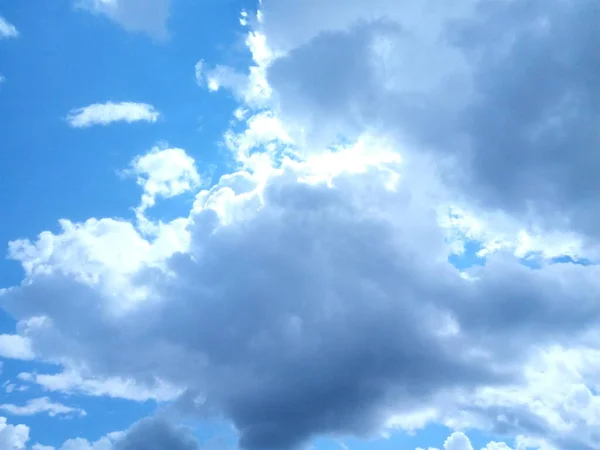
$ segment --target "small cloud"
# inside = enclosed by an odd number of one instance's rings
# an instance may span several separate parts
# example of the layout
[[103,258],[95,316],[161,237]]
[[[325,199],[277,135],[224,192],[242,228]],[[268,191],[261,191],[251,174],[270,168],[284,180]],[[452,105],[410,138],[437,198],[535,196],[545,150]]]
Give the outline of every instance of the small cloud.
[[136,157],[131,164],[131,168],[125,171],[125,174],[132,174],[137,176],[137,182],[143,189],[143,195],[139,213],[154,205],[157,198],[169,198],[180,195],[193,189],[201,184],[201,178],[195,167],[195,160],[182,149],[178,148],[164,148],[154,147],[151,151],[144,155]]
[[1,404],[0,409],[12,415],[29,416],[45,413],[52,417],[62,415],[74,415],[85,416],[86,414],[85,410],[78,408],[70,407],[60,403],[53,402],[47,397],[40,398],[32,399],[22,406],[11,404]]
[[141,121],[153,123],[160,117],[160,113],[151,105],[143,103],[127,102],[114,103],[108,102],[103,104],[99,103],[94,104],[84,107],[71,110],[66,119],[73,128],[82,128],[94,125],[107,125],[116,122],[124,122],[131,123]]
[[15,26],[10,23],[0,15],[0,39],[15,38],[19,36],[19,33]]
[[17,378],[22,381],[29,382],[33,381],[34,379],[34,374],[29,373],[25,372],[22,372],[17,375]]

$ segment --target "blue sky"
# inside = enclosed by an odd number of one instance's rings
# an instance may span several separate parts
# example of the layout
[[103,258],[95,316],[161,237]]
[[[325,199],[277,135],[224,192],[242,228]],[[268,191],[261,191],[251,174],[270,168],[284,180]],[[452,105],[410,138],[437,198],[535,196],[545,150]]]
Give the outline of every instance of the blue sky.
[[442,0],[395,2],[386,1],[201,0],[39,0],[31,2],[0,2],[0,239],[7,257],[0,260],[0,450],[129,450],[270,449],[591,450],[600,446],[599,339],[596,330],[600,322],[598,170],[599,85],[590,61],[600,37],[592,18],[598,10],[594,2],[468,0],[452,6]]

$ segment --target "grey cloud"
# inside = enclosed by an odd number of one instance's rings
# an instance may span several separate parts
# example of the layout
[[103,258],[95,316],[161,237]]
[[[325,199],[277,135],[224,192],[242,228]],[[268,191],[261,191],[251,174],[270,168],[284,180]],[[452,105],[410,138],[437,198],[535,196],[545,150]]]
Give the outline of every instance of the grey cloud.
[[530,0],[525,2],[489,2],[475,18],[457,26],[458,45],[464,49],[473,65],[477,98],[462,116],[464,128],[471,141],[471,186],[487,205],[525,212],[529,207],[539,211],[555,222],[562,222],[565,216],[571,220],[565,225],[597,235],[598,231],[600,179],[597,175],[600,168],[600,133],[600,80],[597,56],[600,34],[595,18],[600,15],[600,8],[597,2],[587,0],[576,2]]
[[[132,376],[144,381],[155,375],[189,390],[180,401],[187,413],[230,419],[240,433],[240,445],[248,449],[297,448],[316,435],[336,433],[364,436],[376,431],[391,411],[411,411],[455,390],[519,381],[521,363],[537,345],[572,337],[596,324],[599,306],[579,299],[598,295],[597,268],[572,265],[545,267],[536,271],[500,261],[480,270],[477,281],[465,281],[451,265],[439,257],[446,251],[443,236],[426,204],[416,204],[402,188],[396,193],[382,188],[381,172],[371,171],[365,174],[338,176],[334,188],[298,183],[292,173],[271,178],[264,194],[265,205],[248,220],[221,227],[210,209],[193,216],[191,254],[174,256],[169,263],[170,275],[150,269],[138,275],[138,281],[149,287],[154,296],[129,315],[110,315],[100,289],[85,287],[67,275],[35,276],[30,282],[3,294],[3,303],[20,319],[45,313],[51,320],[46,327],[21,330],[33,339],[36,352],[47,356],[71,358],[83,363],[95,374]],[[453,334],[446,325],[452,316],[459,327]]]
[[[366,129],[382,130],[408,140],[439,157],[450,157],[456,160],[452,173],[447,174],[448,184],[459,188],[479,206],[502,209],[533,220],[548,228],[573,229],[598,239],[600,208],[598,201],[600,160],[598,131],[600,123],[600,90],[596,52],[600,39],[595,19],[600,13],[597,2],[586,0],[579,2],[527,0],[515,2],[481,0],[472,11],[466,10],[460,19],[437,6],[433,8],[434,16],[441,11],[440,26],[429,31],[423,24],[403,19],[401,6],[390,6],[384,22],[366,13],[342,29],[333,22],[329,30],[325,26],[273,63],[267,73],[283,116],[306,125],[318,139],[334,140],[341,134],[351,137]],[[377,41],[385,41],[386,51],[377,53]]]
[[181,426],[175,426],[161,417],[153,417],[144,419],[137,423],[128,430],[125,435],[117,440],[113,446],[113,450],[200,450],[200,445],[189,428]]

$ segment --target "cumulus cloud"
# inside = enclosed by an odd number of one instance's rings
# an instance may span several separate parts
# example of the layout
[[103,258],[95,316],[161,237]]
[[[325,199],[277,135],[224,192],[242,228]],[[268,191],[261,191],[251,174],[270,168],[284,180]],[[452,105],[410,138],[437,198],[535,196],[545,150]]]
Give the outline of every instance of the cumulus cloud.
[[89,105],[85,107],[74,109],[70,112],[67,118],[69,125],[75,128],[83,128],[95,125],[107,125],[116,122],[122,122],[131,123],[140,121],[153,123],[157,121],[160,115],[152,105],[142,103],[126,102],[115,103],[108,102],[103,104],[99,103]]
[[19,36],[19,33],[16,27],[10,23],[4,18],[0,15],[0,39],[15,38]]
[[25,445],[29,438],[29,428],[24,425],[8,425],[6,417],[0,417],[0,448],[8,450],[25,450]]
[[116,22],[128,31],[135,32],[142,32],[161,40],[167,38],[168,34],[167,24],[170,11],[170,0],[74,0],[77,6],[94,13],[105,16]]
[[[462,432],[454,432],[444,441],[443,450],[474,450],[474,449],[468,436]],[[505,442],[496,442],[492,441],[480,450],[513,450]],[[516,450],[526,450],[525,447],[519,446]],[[430,448],[427,450],[437,450],[437,448],[428,447]],[[426,450],[419,447],[415,450]]]
[[45,413],[52,417],[60,415],[79,415],[83,416],[87,414],[83,409],[70,407],[57,402],[53,402],[47,397],[42,397],[40,398],[30,399],[25,405],[21,406],[10,404],[0,404],[0,410],[13,415],[24,416],[28,416]]

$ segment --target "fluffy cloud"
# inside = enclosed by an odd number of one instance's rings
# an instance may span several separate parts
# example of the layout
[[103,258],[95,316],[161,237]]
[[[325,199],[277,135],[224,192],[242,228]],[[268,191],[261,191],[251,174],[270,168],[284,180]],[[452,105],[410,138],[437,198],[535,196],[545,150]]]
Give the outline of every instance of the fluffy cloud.
[[126,102],[115,103],[111,102],[102,104],[98,103],[72,110],[68,115],[67,120],[70,125],[75,128],[82,128],[97,125],[107,125],[119,121],[130,123],[141,121],[153,123],[157,121],[160,115],[152,105],[142,103]]
[[[443,445],[443,450],[474,450],[470,440],[463,432],[454,432],[446,439]],[[512,450],[505,442],[489,442],[482,450]],[[520,446],[515,450],[526,450],[524,446]],[[438,450],[435,448],[429,447],[429,450]],[[426,450],[419,447],[415,450]]]
[[169,16],[170,4],[170,0],[75,0],[75,4],[82,8],[97,14],[103,15],[118,23],[126,30],[133,32],[142,32],[161,40],[168,36],[167,23]]
[[168,198],[180,195],[199,186],[201,180],[196,168],[194,159],[187,154],[183,149],[175,148],[162,148],[156,147],[146,154],[138,157],[132,162],[131,168],[124,173],[136,175],[138,184],[143,188],[143,196],[139,210],[142,212],[155,204],[157,198]]
[[25,445],[29,438],[29,428],[24,425],[8,425],[5,417],[0,417],[0,448],[8,450],[25,450]]
[[[443,450],[475,450],[468,436],[462,432],[454,432],[444,441]],[[522,436],[518,436],[515,440],[515,445],[514,450],[554,450],[554,448],[535,440],[525,438]],[[489,441],[481,450],[513,450],[513,448],[504,442]],[[438,450],[437,448],[429,447],[428,450]],[[415,450],[426,450],[420,447]]]
[[26,416],[34,415],[42,413],[46,413],[52,417],[59,415],[86,415],[86,412],[82,409],[70,407],[57,402],[53,402],[47,397],[43,397],[41,398],[31,399],[25,405],[21,406],[10,404],[0,404],[0,410],[13,415]]
[[19,36],[19,33],[16,27],[7,21],[0,15],[0,39],[15,38]]

